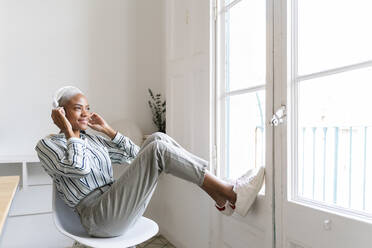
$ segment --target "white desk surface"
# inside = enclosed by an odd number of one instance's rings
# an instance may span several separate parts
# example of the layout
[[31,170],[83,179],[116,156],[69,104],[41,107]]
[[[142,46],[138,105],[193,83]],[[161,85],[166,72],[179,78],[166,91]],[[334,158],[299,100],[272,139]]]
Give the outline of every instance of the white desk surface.
[[14,163],[31,162],[39,162],[39,160],[36,154],[34,155],[16,155],[4,156],[0,156],[0,163]]

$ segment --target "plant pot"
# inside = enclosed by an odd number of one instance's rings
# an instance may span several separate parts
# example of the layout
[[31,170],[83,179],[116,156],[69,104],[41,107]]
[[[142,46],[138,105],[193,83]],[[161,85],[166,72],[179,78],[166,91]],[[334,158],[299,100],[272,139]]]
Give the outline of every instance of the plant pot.
[[150,136],[152,135],[150,134],[146,135],[144,135],[143,138],[143,142]]

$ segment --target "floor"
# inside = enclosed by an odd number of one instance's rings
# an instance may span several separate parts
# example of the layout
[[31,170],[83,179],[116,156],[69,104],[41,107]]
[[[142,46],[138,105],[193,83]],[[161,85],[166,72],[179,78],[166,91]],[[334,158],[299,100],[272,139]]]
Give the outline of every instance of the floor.
[[137,248],[176,248],[175,246],[171,244],[168,240],[161,235],[158,235],[141,244],[137,245]]
[[[136,246],[136,248],[176,248],[175,246],[171,244],[168,240],[161,235],[158,235],[154,237],[143,243]],[[78,242],[75,242],[72,248],[91,248],[86,246],[76,243]]]

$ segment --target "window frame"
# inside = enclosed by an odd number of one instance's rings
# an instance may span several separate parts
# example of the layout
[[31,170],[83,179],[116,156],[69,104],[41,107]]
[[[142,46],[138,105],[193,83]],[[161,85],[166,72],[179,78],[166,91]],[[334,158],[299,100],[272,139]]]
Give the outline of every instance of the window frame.
[[[227,141],[226,136],[228,125],[228,119],[226,118],[228,111],[225,104],[226,98],[265,90],[266,94],[268,78],[272,78],[271,73],[268,77],[268,72],[266,72],[266,83],[262,85],[258,85],[237,90],[227,91],[226,86],[225,62],[226,58],[225,33],[226,27],[223,23],[226,17],[226,12],[235,7],[239,2],[248,0],[234,0],[224,7],[220,7],[224,5],[224,0],[214,0],[212,6],[215,23],[215,25],[212,24],[212,37],[215,37],[212,48],[213,53],[212,60],[214,70],[212,82],[215,82],[212,88],[214,93],[214,106],[216,106],[213,112],[214,126],[215,133],[214,134],[215,138],[213,141],[212,158],[216,165],[214,168],[214,173],[220,177],[229,177],[228,173],[229,167],[228,162],[227,151],[228,147],[225,145]],[[272,37],[267,37],[268,35],[272,35],[272,24],[266,23],[266,70],[268,71],[269,64],[273,59],[268,57],[272,54],[268,51],[271,50],[270,44]],[[269,101],[272,105],[272,100],[268,100],[265,96],[265,106]],[[267,120],[267,110],[263,114],[265,120]],[[266,16],[268,13],[268,6],[266,6]],[[266,131],[266,121],[262,124],[264,124]],[[267,139],[267,135],[263,136],[268,140]]]
[[372,60],[364,61],[359,63],[346,65],[303,75],[298,74],[298,0],[288,0],[288,6],[287,13],[291,13],[288,17],[288,31],[290,39],[287,44],[288,52],[288,58],[291,58],[287,62],[290,77],[288,81],[289,86],[287,95],[289,96],[287,102],[290,107],[288,115],[288,138],[287,136],[289,152],[288,158],[290,158],[288,172],[288,191],[287,200],[291,202],[302,204],[312,208],[321,209],[343,215],[347,215],[361,219],[372,221],[372,215],[365,212],[352,209],[333,204],[310,199],[303,197],[299,194],[299,169],[300,165],[298,155],[298,140],[299,136],[298,119],[298,87],[301,82],[312,79],[319,78],[368,67],[372,67]]

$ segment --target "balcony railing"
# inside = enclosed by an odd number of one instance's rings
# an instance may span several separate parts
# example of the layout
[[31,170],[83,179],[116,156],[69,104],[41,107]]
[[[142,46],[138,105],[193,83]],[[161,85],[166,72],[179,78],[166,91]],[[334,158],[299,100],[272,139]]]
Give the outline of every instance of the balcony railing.
[[343,207],[360,211],[372,212],[372,202],[368,202],[367,194],[372,192],[367,190],[371,187],[372,175],[369,167],[372,151],[371,141],[372,137],[372,127],[368,126],[345,126],[341,127],[300,127],[298,134],[298,190],[298,195],[302,197]]
[[[311,200],[354,210],[365,212],[369,214],[372,213],[372,198],[367,196],[372,194],[372,126],[336,126],[331,127],[319,126],[313,126],[309,127],[300,127],[298,134],[298,143],[297,192],[300,197]],[[255,132],[255,167],[264,164],[264,128],[260,127],[256,127]]]

